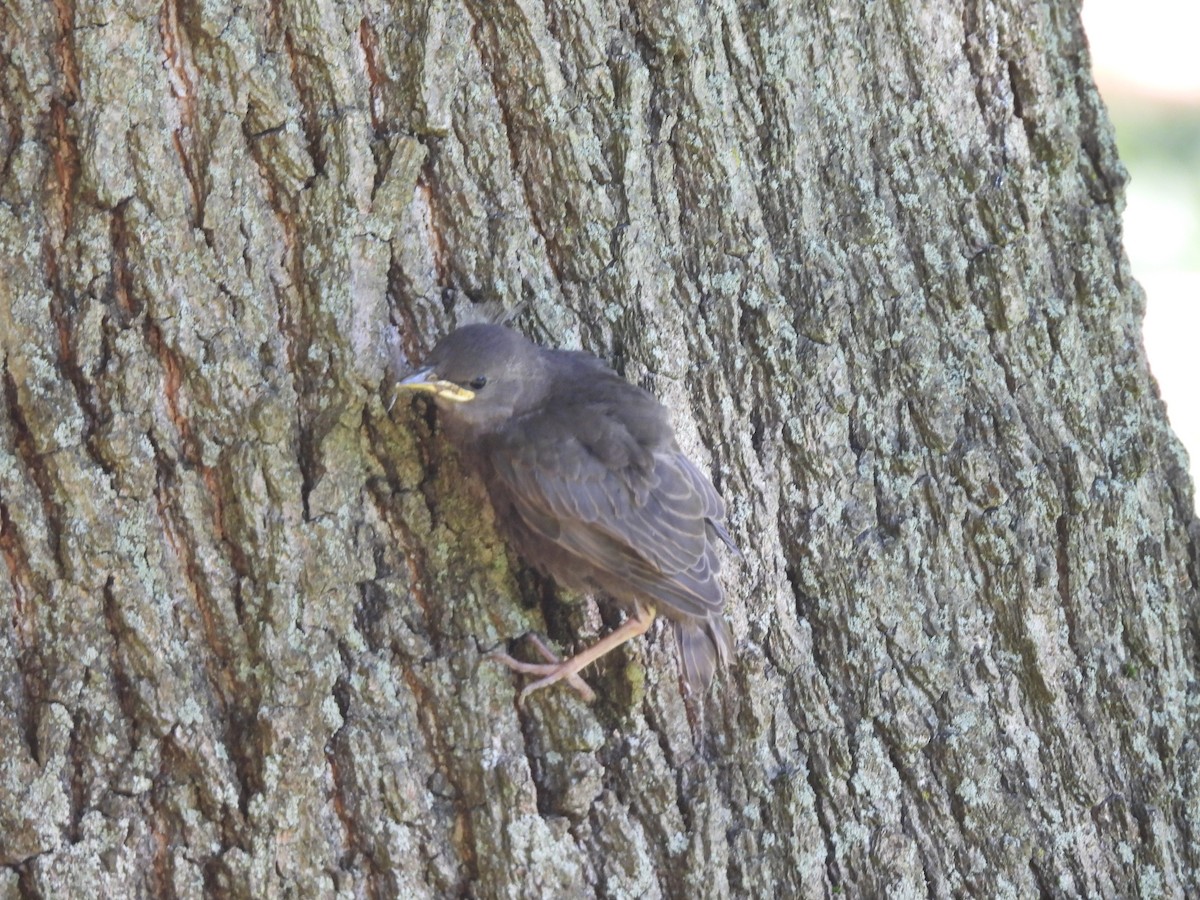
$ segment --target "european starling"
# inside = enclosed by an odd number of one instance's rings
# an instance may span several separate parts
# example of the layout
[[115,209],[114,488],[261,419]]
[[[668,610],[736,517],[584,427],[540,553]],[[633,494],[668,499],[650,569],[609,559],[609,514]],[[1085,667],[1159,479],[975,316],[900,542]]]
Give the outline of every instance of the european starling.
[[399,382],[399,388],[432,392],[446,434],[485,482],[499,522],[518,552],[532,565],[561,584],[577,590],[599,590],[625,607],[629,617],[615,631],[567,661],[560,661],[538,641],[547,664],[523,663],[499,652],[493,656],[514,670],[543,676],[525,688],[520,697],[566,678],[587,700],[594,695],[576,674],[592,661],[648,629],[657,610],[673,621],[683,676],[691,692],[704,692],[719,661],[725,664],[733,648],[730,631],[722,615],[723,593],[718,580],[717,538],[736,549],[722,524],[725,506],[708,479],[681,453],[665,408],[648,392],[626,381],[591,354],[539,348],[511,329],[497,325],[468,325],[440,340],[421,368]]

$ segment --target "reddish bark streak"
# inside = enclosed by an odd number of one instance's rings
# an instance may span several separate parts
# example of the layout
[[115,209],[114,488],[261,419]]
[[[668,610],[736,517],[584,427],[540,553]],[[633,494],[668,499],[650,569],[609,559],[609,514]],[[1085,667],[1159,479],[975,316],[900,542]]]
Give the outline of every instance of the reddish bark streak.
[[381,73],[378,58],[378,37],[373,27],[365,16],[360,22],[359,33],[359,41],[364,53],[366,72],[370,85],[370,107],[372,128],[378,132],[380,119],[381,88],[384,77]]
[[202,227],[206,193],[201,184],[201,167],[197,161],[200,151],[197,142],[196,124],[197,120],[196,95],[197,73],[186,38],[186,34],[180,26],[178,0],[165,0],[160,17],[160,32],[172,94],[176,98],[179,115],[179,126],[174,132],[172,140],[188,183],[193,212],[193,226]]
[[54,11],[57,33],[54,50],[59,69],[63,77],[63,82],[50,107],[50,122],[54,172],[53,199],[49,206],[53,211],[51,230],[59,244],[72,227],[73,196],[80,169],[76,141],[72,131],[69,110],[80,96],[80,77],[73,39],[75,12],[73,4],[67,0],[54,0]]
[[19,539],[7,507],[0,502],[0,554],[4,557],[13,591],[13,610],[12,623],[22,650],[29,650],[35,645],[37,638],[36,624],[32,619],[32,611],[28,601],[33,591],[33,576],[26,551]]
[[158,360],[163,372],[163,389],[169,418],[180,436],[183,461],[192,464],[199,464],[199,452],[196,446],[190,422],[180,409],[179,393],[183,378],[183,365],[177,353],[167,345],[160,328],[156,323],[148,321],[146,325],[146,334],[148,343],[154,355]]

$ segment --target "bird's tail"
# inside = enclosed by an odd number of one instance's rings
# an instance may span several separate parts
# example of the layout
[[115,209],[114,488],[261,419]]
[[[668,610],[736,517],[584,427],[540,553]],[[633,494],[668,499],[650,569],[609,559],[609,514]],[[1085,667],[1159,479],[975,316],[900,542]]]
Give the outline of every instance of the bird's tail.
[[684,680],[692,694],[701,695],[707,690],[718,664],[726,665],[732,655],[733,647],[732,634],[724,618],[718,615],[704,621],[678,621],[674,622],[676,639]]

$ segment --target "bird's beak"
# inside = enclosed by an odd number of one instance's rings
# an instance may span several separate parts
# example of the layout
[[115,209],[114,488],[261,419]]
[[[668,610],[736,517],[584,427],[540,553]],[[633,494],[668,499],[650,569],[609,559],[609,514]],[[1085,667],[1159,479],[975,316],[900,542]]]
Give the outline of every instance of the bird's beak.
[[396,389],[428,392],[439,398],[453,402],[464,402],[472,399],[476,395],[472,391],[452,382],[438,379],[432,367],[425,367],[417,370],[397,383]]

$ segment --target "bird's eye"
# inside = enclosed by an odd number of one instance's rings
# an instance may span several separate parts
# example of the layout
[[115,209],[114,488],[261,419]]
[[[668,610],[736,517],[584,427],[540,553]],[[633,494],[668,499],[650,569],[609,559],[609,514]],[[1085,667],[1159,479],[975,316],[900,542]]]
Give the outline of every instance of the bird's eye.
[[486,386],[488,380],[486,376],[480,375],[470,381],[469,385],[472,389],[477,391],[480,390]]

